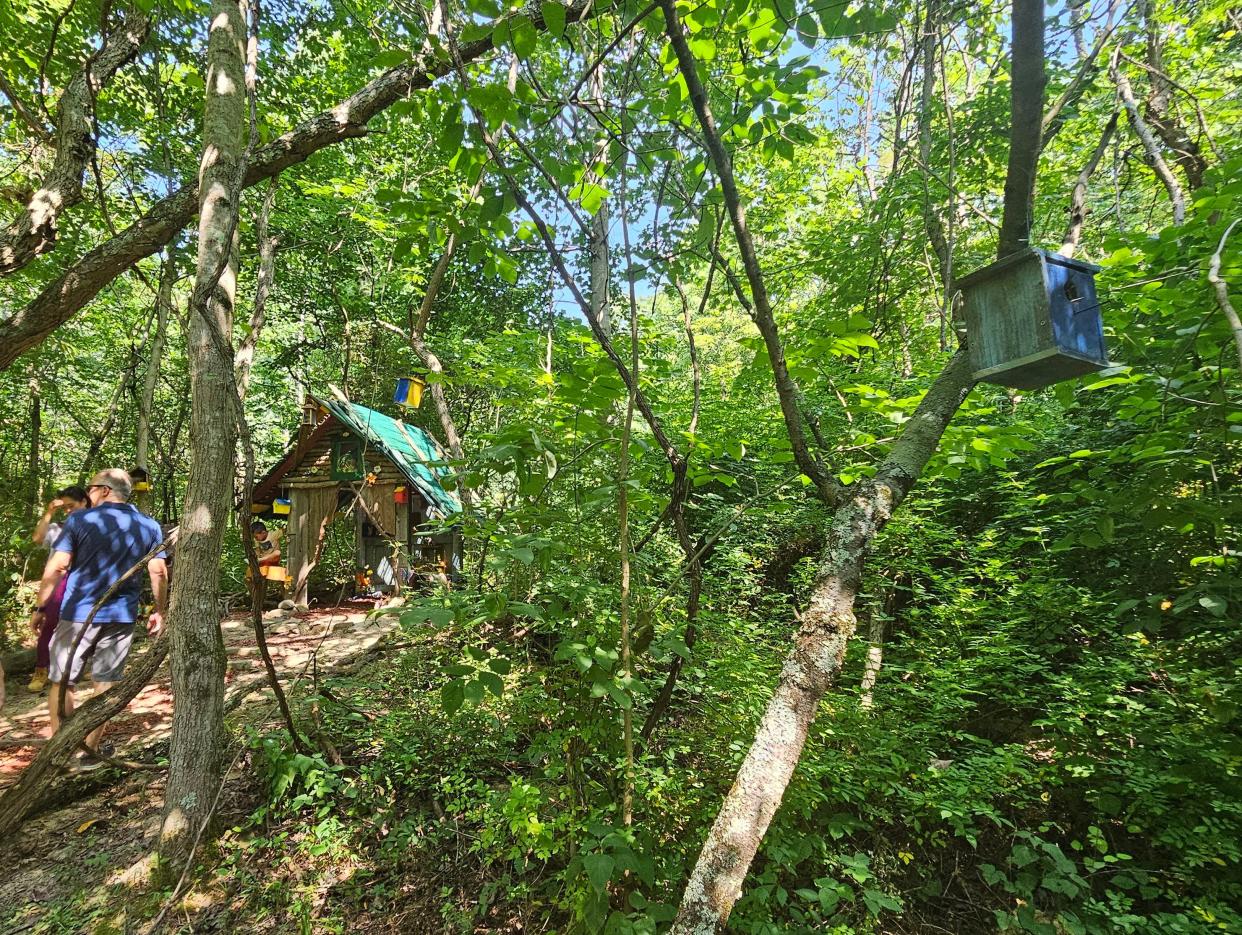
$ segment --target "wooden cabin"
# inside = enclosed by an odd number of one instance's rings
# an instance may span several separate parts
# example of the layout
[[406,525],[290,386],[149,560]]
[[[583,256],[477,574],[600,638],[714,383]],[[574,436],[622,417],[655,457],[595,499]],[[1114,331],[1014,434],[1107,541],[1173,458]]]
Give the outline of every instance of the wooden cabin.
[[337,513],[351,513],[356,527],[356,566],[369,570],[369,585],[385,593],[398,593],[412,581],[451,578],[460,571],[462,542],[456,528],[445,529],[444,521],[462,512],[459,499],[441,485],[443,453],[436,441],[423,430],[363,406],[347,402],[308,398],[295,446],[254,486],[253,498],[258,516],[288,519],[281,550],[292,600],[306,603],[308,578],[319,560],[328,523]]

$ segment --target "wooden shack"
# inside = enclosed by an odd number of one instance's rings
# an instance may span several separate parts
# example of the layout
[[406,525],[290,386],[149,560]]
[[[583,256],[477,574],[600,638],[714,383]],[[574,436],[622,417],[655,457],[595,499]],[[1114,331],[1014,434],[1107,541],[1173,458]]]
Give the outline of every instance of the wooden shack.
[[396,593],[411,582],[429,578],[450,579],[460,570],[462,538],[455,528],[444,525],[461,511],[460,500],[440,484],[444,455],[436,441],[423,430],[363,406],[343,401],[307,398],[296,444],[255,486],[252,498],[260,515],[275,514],[274,505],[287,500],[288,521],[282,546],[282,559],[288,570],[290,598],[305,604],[309,577],[320,558],[328,522],[341,511],[352,514],[356,532],[356,561],[359,568],[368,569],[371,586],[385,593]]

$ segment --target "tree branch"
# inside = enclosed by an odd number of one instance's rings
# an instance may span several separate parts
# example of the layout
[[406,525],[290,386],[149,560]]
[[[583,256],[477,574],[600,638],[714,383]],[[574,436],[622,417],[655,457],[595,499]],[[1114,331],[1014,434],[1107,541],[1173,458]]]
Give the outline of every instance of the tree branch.
[[1079,174],[1071,192],[1070,207],[1070,219],[1059,251],[1063,256],[1072,257],[1078,247],[1086,218],[1086,197],[1088,184],[1112,139],[1119,117],[1119,112],[1114,110],[1102,133],[1100,138],[1087,163]]
[[1218,305],[1228,321],[1238,353],[1240,373],[1242,371],[1242,322],[1228,295],[1228,284],[1220,275],[1223,254],[1227,239],[1233,230],[1242,220],[1238,219],[1233,221],[1223,233],[1216,250],[1209,262],[1208,281],[1213,287]]
[[1071,80],[1045,112],[1041,127],[1041,149],[1045,148],[1061,129],[1069,117],[1069,112],[1081,99],[1101,69],[1097,59],[1121,22],[1112,23],[1113,15],[1120,1],[1114,0],[1109,9],[1109,21],[1089,51],[1079,59],[1078,69]]
[[764,279],[733,174],[732,162],[716,126],[704,87],[697,72],[697,63],[685,37],[674,0],[659,0],[665,19],[666,29],[698,119],[706,147],[714,164],[738,246],[751,294],[754,320],[764,340],[772,369],[783,416],[796,462],[801,470],[811,479],[825,504],[834,505],[841,497],[841,488],[822,463],[811,453],[802,424],[800,391],[788,368]]
[[[97,142],[93,130],[96,96],[120,68],[136,56],[149,35],[150,19],[135,10],[130,10],[115,30],[105,36],[101,49],[93,54],[69,82],[57,105],[55,141],[56,156],[51,169],[27,204],[0,234],[0,277],[9,276],[55,246],[60,213],[81,201],[84,172],[93,159]],[[17,108],[16,97],[9,93]]]
[[39,119],[37,115],[24,102],[10,83],[4,73],[0,70],[0,90],[9,100],[14,110],[21,119],[36,135],[43,142],[52,141],[52,133]]
[[1129,78],[1119,66],[1119,50],[1111,58],[1110,73],[1131,125],[1142,144],[1148,163],[1167,190],[1171,205],[1174,225],[1179,226],[1184,222],[1186,209],[1185,194],[1164,157],[1152,131],[1141,114]]
[[[83,308],[100,290],[135,263],[155,253],[176,236],[197,213],[197,182],[188,184],[150,207],[133,225],[85,254],[42,290],[30,303],[0,323],[0,370],[7,369],[20,354],[40,343],[45,337]],[[247,188],[303,161],[320,149],[367,134],[367,123],[392,104],[432,84],[452,70],[452,62],[440,52],[428,51],[383,73],[340,104],[309,119],[257,151],[248,166],[244,183]],[[578,23],[598,12],[592,0],[574,0],[566,5],[566,23]],[[475,60],[495,48],[490,34],[461,47],[458,53],[464,62]],[[516,15],[528,15],[538,30],[546,28],[542,15],[534,10]]]

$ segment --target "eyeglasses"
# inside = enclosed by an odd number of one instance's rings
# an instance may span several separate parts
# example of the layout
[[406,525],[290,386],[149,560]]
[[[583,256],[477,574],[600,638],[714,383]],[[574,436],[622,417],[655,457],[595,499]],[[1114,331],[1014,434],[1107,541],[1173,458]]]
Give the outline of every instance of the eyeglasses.
[[111,485],[101,484],[94,484],[86,486],[88,492],[94,489],[99,488],[110,490],[112,490]]

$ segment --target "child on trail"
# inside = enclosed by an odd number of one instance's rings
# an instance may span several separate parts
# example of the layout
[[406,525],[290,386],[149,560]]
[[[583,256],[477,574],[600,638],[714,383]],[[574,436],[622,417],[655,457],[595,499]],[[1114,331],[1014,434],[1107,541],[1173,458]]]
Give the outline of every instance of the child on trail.
[[[48,504],[39,519],[32,535],[35,545],[51,550],[61,533],[64,521],[77,510],[88,508],[90,504],[86,490],[80,486],[72,485],[59,490]],[[37,626],[32,616],[32,626],[38,638],[36,649],[36,666],[27,688],[32,693],[41,693],[47,684],[51,641],[59,619],[60,609],[69,575],[65,574],[47,603],[38,609],[43,610]]]

